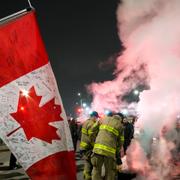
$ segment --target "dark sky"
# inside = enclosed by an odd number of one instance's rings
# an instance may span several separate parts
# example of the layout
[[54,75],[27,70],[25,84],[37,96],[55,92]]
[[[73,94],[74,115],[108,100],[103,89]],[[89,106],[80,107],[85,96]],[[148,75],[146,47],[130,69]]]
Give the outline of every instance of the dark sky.
[[[72,1],[64,0],[31,0],[32,5],[35,7],[40,28],[41,33],[52,65],[67,114],[71,113],[74,108],[74,106],[78,99],[77,93],[82,91],[82,97],[84,101],[87,97],[87,94],[84,86],[94,81],[98,82],[112,79],[112,68],[106,69],[106,71],[99,68],[99,64],[108,60],[111,56],[120,51],[121,47],[119,39],[118,39],[116,23],[116,11],[118,0],[89,0],[91,1],[81,0]],[[25,8],[29,5],[27,0],[2,0],[0,8],[0,16],[1,18]]]

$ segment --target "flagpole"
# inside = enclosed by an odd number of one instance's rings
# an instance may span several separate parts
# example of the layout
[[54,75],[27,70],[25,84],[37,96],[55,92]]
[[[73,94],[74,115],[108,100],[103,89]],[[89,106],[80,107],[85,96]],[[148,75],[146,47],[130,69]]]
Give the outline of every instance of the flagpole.
[[25,14],[33,9],[34,8],[30,7],[28,8],[27,8],[17,12],[5,17],[0,19],[0,24],[6,23],[8,21],[16,18],[20,16]]

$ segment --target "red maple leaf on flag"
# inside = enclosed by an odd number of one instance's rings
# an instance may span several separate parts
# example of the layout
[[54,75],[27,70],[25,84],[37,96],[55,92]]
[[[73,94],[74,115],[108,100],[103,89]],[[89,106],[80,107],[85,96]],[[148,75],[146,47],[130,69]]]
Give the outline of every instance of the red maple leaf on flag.
[[[49,143],[51,143],[53,139],[60,139],[60,137],[56,134],[57,128],[53,127],[54,126],[49,125],[50,122],[61,121],[63,120],[61,116],[60,115],[62,111],[60,105],[55,105],[55,100],[54,98],[41,107],[39,107],[39,104],[41,100],[42,96],[37,96],[34,87],[32,87],[28,92],[27,96],[21,91],[20,90],[17,112],[9,114],[20,124],[20,125],[23,129],[26,135],[26,138],[29,140],[33,137],[43,140]],[[16,130],[12,132],[8,134],[13,134]]]

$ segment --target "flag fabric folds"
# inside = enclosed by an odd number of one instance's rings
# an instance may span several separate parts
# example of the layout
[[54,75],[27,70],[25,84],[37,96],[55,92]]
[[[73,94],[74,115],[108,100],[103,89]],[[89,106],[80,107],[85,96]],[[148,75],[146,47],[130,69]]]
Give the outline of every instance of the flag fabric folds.
[[57,86],[55,78],[38,28],[34,10],[33,10],[20,16],[0,24],[0,136],[10,149],[32,180],[44,180],[48,179],[57,180],[76,180],[76,172],[73,147],[71,137],[67,120],[60,95]]

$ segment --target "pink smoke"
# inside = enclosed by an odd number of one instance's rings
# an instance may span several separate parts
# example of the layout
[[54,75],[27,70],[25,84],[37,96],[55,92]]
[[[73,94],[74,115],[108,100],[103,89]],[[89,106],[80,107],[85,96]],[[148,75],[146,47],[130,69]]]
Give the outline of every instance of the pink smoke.
[[[174,143],[170,142],[165,138],[160,136],[161,130],[165,124],[171,131],[175,123],[177,114],[180,112],[180,82],[179,78],[180,68],[180,25],[179,21],[180,17],[180,0],[139,0],[135,1],[131,0],[122,0],[117,10],[117,16],[119,35],[125,49],[122,54],[122,55],[117,58],[116,69],[114,73],[115,77],[114,81],[108,81],[101,83],[94,83],[89,86],[88,89],[93,96],[92,108],[101,112],[107,109],[118,111],[125,105],[129,105],[122,100],[123,95],[135,88],[139,84],[148,83],[151,89],[140,94],[140,100],[137,105],[137,109],[139,116],[138,125],[142,128],[144,133],[138,141],[139,143],[132,144],[132,146],[136,146],[129,151],[129,155],[135,148],[139,158],[140,159],[134,158],[136,159],[131,158],[133,167],[138,167],[142,174],[148,173],[151,179],[158,179],[160,177],[168,180],[171,179],[171,173],[173,165],[171,162],[172,156],[171,152],[174,147]],[[151,140],[157,136],[159,136],[154,153],[150,152],[153,145]],[[145,158],[148,153],[151,153],[151,161]],[[161,168],[157,168],[157,162],[160,162],[161,166],[166,168]],[[147,168],[144,169],[140,166],[145,163]],[[141,147],[144,150],[145,154],[141,151]]]

